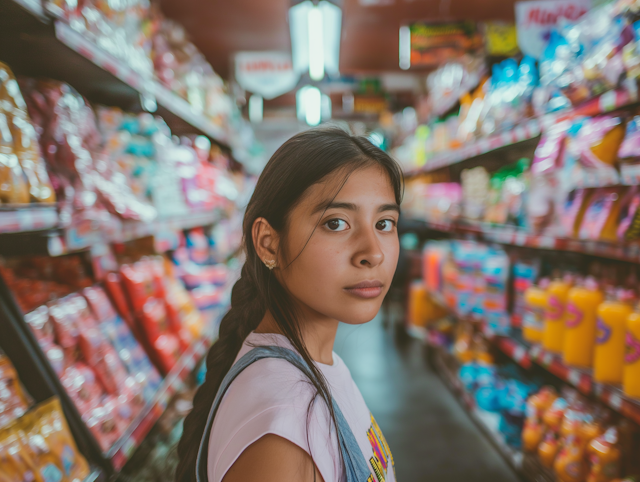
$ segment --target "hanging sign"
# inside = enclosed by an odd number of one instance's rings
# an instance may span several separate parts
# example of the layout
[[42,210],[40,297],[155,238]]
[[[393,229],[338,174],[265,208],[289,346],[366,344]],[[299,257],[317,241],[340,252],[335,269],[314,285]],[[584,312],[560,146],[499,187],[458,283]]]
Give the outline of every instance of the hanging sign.
[[448,60],[459,57],[468,52],[474,51],[481,47],[482,39],[474,22],[466,21],[458,22],[417,22],[409,26],[410,32],[411,66],[436,66]]
[[271,51],[263,52],[238,52],[235,57],[235,76],[238,83],[243,89],[259,95],[266,99],[272,99],[290,91],[297,85],[300,75],[294,72],[290,53]]
[[572,22],[576,21],[590,9],[592,0],[537,0],[516,3],[515,8],[518,44],[522,52],[537,59],[541,56],[548,41],[551,31],[557,26],[560,19],[565,19]]

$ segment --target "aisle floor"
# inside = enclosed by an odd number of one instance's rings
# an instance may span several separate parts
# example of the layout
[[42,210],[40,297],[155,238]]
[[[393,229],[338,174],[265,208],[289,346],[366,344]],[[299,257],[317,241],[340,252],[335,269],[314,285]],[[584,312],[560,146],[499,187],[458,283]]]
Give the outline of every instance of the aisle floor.
[[427,365],[423,346],[416,340],[393,336],[392,330],[384,327],[380,316],[370,323],[360,326],[341,325],[335,345],[335,351],[347,364],[371,411],[379,423],[394,456],[398,482],[517,482],[518,477],[467,415],[437,375]]

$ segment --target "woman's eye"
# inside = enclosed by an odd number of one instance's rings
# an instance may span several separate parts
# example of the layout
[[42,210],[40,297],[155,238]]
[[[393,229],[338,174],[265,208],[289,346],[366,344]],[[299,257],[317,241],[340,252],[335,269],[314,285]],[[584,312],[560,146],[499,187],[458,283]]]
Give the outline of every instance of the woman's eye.
[[395,226],[395,222],[391,220],[382,220],[377,223],[376,226],[377,229],[384,232],[390,232],[392,231],[394,226]]
[[343,231],[347,229],[348,228],[348,224],[344,220],[338,219],[332,219],[325,223],[325,227],[326,226],[332,231]]

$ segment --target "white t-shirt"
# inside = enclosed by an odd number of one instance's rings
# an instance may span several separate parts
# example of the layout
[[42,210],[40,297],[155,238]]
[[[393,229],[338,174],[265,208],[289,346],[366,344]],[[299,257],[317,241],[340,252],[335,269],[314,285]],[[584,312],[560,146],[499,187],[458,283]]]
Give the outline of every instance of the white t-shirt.
[[[300,370],[285,360],[279,359],[262,359],[247,367],[231,384],[220,405],[213,424],[210,436],[207,467],[209,482],[221,482],[228,470],[247,447],[267,434],[275,434],[292,442],[310,454],[325,482],[342,482],[346,479],[338,447],[335,429],[329,418],[329,412],[324,402],[319,396],[309,411],[309,405],[316,390]],[[367,482],[396,482],[393,459],[387,443],[343,361],[333,352],[333,365],[316,363],[326,378],[332,394],[350,427],[371,470],[371,475]],[[293,349],[289,341],[282,335],[250,333],[237,356],[236,361],[255,346],[272,345]]]

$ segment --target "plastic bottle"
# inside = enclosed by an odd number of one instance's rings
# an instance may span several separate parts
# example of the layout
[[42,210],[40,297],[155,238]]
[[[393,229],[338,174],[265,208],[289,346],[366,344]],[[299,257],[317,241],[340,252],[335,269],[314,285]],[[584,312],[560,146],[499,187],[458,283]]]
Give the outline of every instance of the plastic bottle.
[[627,320],[626,349],[623,372],[623,389],[625,394],[631,397],[640,398],[640,306],[638,306],[634,312],[630,314]]
[[602,383],[621,384],[623,377],[625,340],[627,328],[627,320],[633,311],[632,304],[634,300],[634,292],[629,290],[619,290],[608,293],[608,299],[599,306],[597,312],[597,328],[596,343],[594,351],[594,370],[593,375],[596,382]]
[[603,302],[603,295],[594,279],[589,276],[582,285],[572,287],[568,294],[565,319],[565,333],[563,347],[563,357],[565,362],[570,365],[587,368],[591,367],[593,360],[593,349],[595,344],[597,307]]
[[523,326],[522,333],[525,340],[534,343],[541,343],[543,336],[544,325],[543,323],[545,310],[547,309],[547,302],[548,296],[547,291],[549,284],[548,279],[541,279],[537,286],[533,286],[527,289],[525,293],[525,300],[526,306],[523,318]]
[[584,456],[585,452],[581,444],[577,435],[571,433],[567,438],[563,447],[560,451],[554,463],[554,470],[559,480],[563,482],[582,482],[586,480],[588,469],[587,463]]
[[588,448],[588,452],[590,457],[591,467],[587,482],[610,482],[614,480],[619,476],[620,470],[620,466],[621,452],[618,446],[618,430],[613,426],[602,435],[592,440]]
[[556,279],[551,282],[547,290],[548,295],[547,308],[545,312],[543,337],[542,342],[544,348],[549,351],[555,353],[562,353],[563,347],[565,327],[565,310],[568,294],[573,284],[573,280],[571,276],[566,276],[561,279]]

